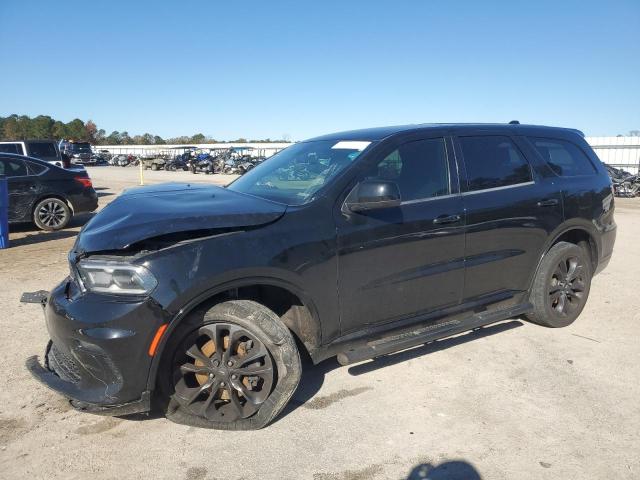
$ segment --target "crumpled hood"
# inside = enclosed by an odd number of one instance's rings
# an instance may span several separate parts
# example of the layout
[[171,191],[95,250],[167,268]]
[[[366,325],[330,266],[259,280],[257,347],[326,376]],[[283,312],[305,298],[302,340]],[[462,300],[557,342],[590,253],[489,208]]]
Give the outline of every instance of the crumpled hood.
[[162,235],[193,230],[255,226],[272,222],[283,216],[287,206],[211,185],[167,183],[152,186],[127,189],[89,221],[78,236],[74,249],[75,253],[83,253],[123,249],[137,242]]

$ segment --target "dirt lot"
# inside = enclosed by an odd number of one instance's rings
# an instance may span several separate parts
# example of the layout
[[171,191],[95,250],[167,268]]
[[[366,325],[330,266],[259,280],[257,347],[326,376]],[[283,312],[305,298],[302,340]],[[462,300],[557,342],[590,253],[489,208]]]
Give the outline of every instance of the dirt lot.
[[[434,468],[433,478],[537,479],[640,478],[640,294],[640,200],[617,200],[618,238],[612,264],[594,280],[590,299],[579,321],[567,329],[551,330],[515,320],[348,368],[331,360],[308,370],[290,408],[270,427],[256,432],[218,432],[175,425],[160,417],[126,419],[94,416],[73,411],[63,399],[34,381],[24,367],[24,358],[42,352],[48,339],[40,306],[18,302],[21,292],[49,289],[67,274],[66,254],[86,216],[63,232],[48,234],[23,227],[11,235],[12,248],[0,252],[0,305],[5,313],[0,318],[0,363],[5,371],[0,396],[0,478],[165,478],[190,480],[275,478],[324,480],[417,479]],[[106,167],[89,169],[104,205],[124,188],[137,183],[137,169]],[[173,181],[228,182],[230,178],[163,172],[146,172],[146,182]]]

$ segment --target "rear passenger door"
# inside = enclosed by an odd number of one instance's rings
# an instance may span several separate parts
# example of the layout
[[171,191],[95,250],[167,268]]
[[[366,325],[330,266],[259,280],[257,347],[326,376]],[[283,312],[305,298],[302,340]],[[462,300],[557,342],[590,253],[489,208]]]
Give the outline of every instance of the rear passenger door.
[[462,173],[461,186],[467,221],[465,253],[465,281],[463,301],[483,305],[494,304],[494,308],[507,307],[524,301],[531,276],[535,269],[548,234],[562,222],[562,205],[558,184],[551,178],[542,178],[532,167],[524,154],[523,141],[507,135],[493,135],[480,134],[467,136],[459,135],[456,139],[456,151]]
[[28,221],[31,216],[31,208],[37,194],[37,187],[35,179],[28,171],[26,162],[22,159],[5,157],[0,159],[0,175],[7,175],[9,195],[9,221]]

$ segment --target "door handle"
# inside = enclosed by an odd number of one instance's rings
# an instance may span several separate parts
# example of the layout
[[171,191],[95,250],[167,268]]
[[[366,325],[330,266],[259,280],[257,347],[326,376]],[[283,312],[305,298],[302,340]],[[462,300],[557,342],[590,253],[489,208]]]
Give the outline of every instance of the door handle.
[[455,214],[457,215],[443,215],[436,217],[433,221],[434,224],[445,224],[454,223],[459,222],[461,218],[460,215]]
[[558,205],[559,203],[558,199],[554,199],[547,199],[537,202],[537,206],[539,207],[554,206]]

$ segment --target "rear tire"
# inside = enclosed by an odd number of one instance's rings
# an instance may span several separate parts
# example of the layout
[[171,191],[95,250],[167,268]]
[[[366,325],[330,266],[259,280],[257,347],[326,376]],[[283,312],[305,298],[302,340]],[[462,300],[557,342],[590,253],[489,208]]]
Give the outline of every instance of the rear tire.
[[168,341],[161,365],[160,389],[168,400],[165,409],[166,418],[174,422],[199,427],[226,430],[249,430],[262,428],[271,422],[285,406],[297,388],[301,375],[301,363],[299,353],[293,336],[276,314],[264,306],[250,300],[234,300],[199,309],[191,313],[177,328]]
[[582,311],[588,298],[592,276],[590,256],[586,249],[577,245],[567,242],[559,242],[550,249],[542,260],[531,290],[530,300],[533,305],[533,312],[527,315],[528,319],[541,325],[554,328],[564,327],[572,324]]
[[33,220],[35,224],[39,229],[47,231],[53,231],[62,229],[66,227],[71,219],[72,214],[70,209],[66,202],[58,198],[47,198],[40,201],[35,207],[33,213]]

